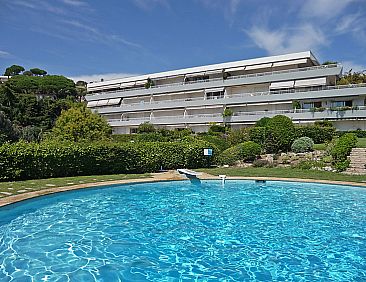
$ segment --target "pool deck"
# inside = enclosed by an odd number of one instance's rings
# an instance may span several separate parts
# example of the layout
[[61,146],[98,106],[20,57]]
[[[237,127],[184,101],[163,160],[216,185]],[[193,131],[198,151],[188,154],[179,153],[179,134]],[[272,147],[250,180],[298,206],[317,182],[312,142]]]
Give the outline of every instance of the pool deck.
[[[71,186],[48,188],[37,191],[33,191],[21,194],[4,197],[0,199],[0,207],[4,206],[25,200],[45,195],[68,191],[94,187],[106,186],[119,184],[142,183],[164,181],[171,181],[186,180],[187,178],[181,175],[175,171],[166,171],[168,172],[157,173],[153,173],[152,177],[144,178],[130,179],[101,182],[94,183],[80,184]],[[305,182],[309,182],[327,184],[346,185],[350,186],[365,187],[366,189],[366,183],[350,182],[339,181],[319,180],[311,179],[289,178],[267,177],[238,177],[228,176],[225,180],[252,180],[275,181],[284,181]],[[219,177],[217,176],[205,173],[202,173],[199,177],[200,180],[219,180]]]

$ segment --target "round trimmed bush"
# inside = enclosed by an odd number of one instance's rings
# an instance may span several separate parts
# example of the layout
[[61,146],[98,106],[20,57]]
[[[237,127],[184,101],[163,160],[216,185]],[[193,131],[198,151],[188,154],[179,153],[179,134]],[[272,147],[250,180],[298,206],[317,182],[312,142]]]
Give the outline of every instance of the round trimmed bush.
[[313,150],[314,143],[312,139],[308,137],[300,137],[293,142],[291,148],[292,152],[299,153],[309,152]]
[[268,121],[266,128],[266,137],[265,148],[267,153],[273,153],[286,152],[291,149],[291,145],[296,138],[295,133],[295,128],[290,118],[286,116],[280,115],[276,115]]
[[219,163],[223,165],[225,164],[229,165],[233,165],[235,162],[240,161],[251,161],[255,160],[258,155],[260,155],[261,151],[261,146],[258,144],[254,142],[250,141],[242,143],[227,149],[220,154],[219,159]]

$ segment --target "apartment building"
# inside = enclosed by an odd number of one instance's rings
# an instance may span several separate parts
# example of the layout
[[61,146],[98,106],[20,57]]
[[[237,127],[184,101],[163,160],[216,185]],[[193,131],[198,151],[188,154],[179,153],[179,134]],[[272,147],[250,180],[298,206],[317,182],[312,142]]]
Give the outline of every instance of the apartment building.
[[[338,64],[321,65],[311,52],[311,51],[209,65],[99,82],[88,83],[87,107],[98,112],[108,120],[115,134],[135,133],[139,124],[149,122],[159,127],[171,129],[188,127],[197,132],[207,131],[211,123],[229,124],[234,128],[251,126],[262,117],[271,117],[279,114],[288,116],[297,124],[304,125],[324,120],[332,121],[338,130],[366,129],[366,109],[365,105],[366,91],[366,84],[337,86],[336,82],[342,73],[342,66]],[[224,109],[230,109],[228,116],[223,116]]]

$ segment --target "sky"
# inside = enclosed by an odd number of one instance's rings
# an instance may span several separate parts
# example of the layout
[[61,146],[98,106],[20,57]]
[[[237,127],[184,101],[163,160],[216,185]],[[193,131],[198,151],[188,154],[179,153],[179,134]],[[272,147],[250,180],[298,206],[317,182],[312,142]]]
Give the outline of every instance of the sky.
[[0,72],[4,72],[5,68],[13,64],[23,65],[26,69],[36,67],[44,69],[51,74],[61,74],[76,80],[95,81],[101,78],[110,79],[128,76],[259,57],[311,50],[321,63],[328,60],[337,61],[343,64],[345,70],[361,71],[366,69],[366,0],[191,0],[14,0],[0,0]]

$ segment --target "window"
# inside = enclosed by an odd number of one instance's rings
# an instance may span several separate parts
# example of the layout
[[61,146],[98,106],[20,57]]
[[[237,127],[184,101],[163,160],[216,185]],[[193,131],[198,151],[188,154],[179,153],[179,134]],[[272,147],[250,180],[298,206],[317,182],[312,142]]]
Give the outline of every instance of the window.
[[332,103],[332,107],[352,107],[352,100],[348,100],[350,101],[333,101]]
[[138,130],[138,128],[130,128],[130,134],[136,134]]
[[305,102],[303,105],[303,109],[321,108],[322,106],[322,102],[318,101],[314,102]]
[[206,98],[209,99],[220,99],[224,98],[224,91],[219,91],[215,92],[207,92],[206,94]]
[[319,102],[314,102],[314,106],[315,108],[319,108],[322,107],[322,103],[318,101]]

